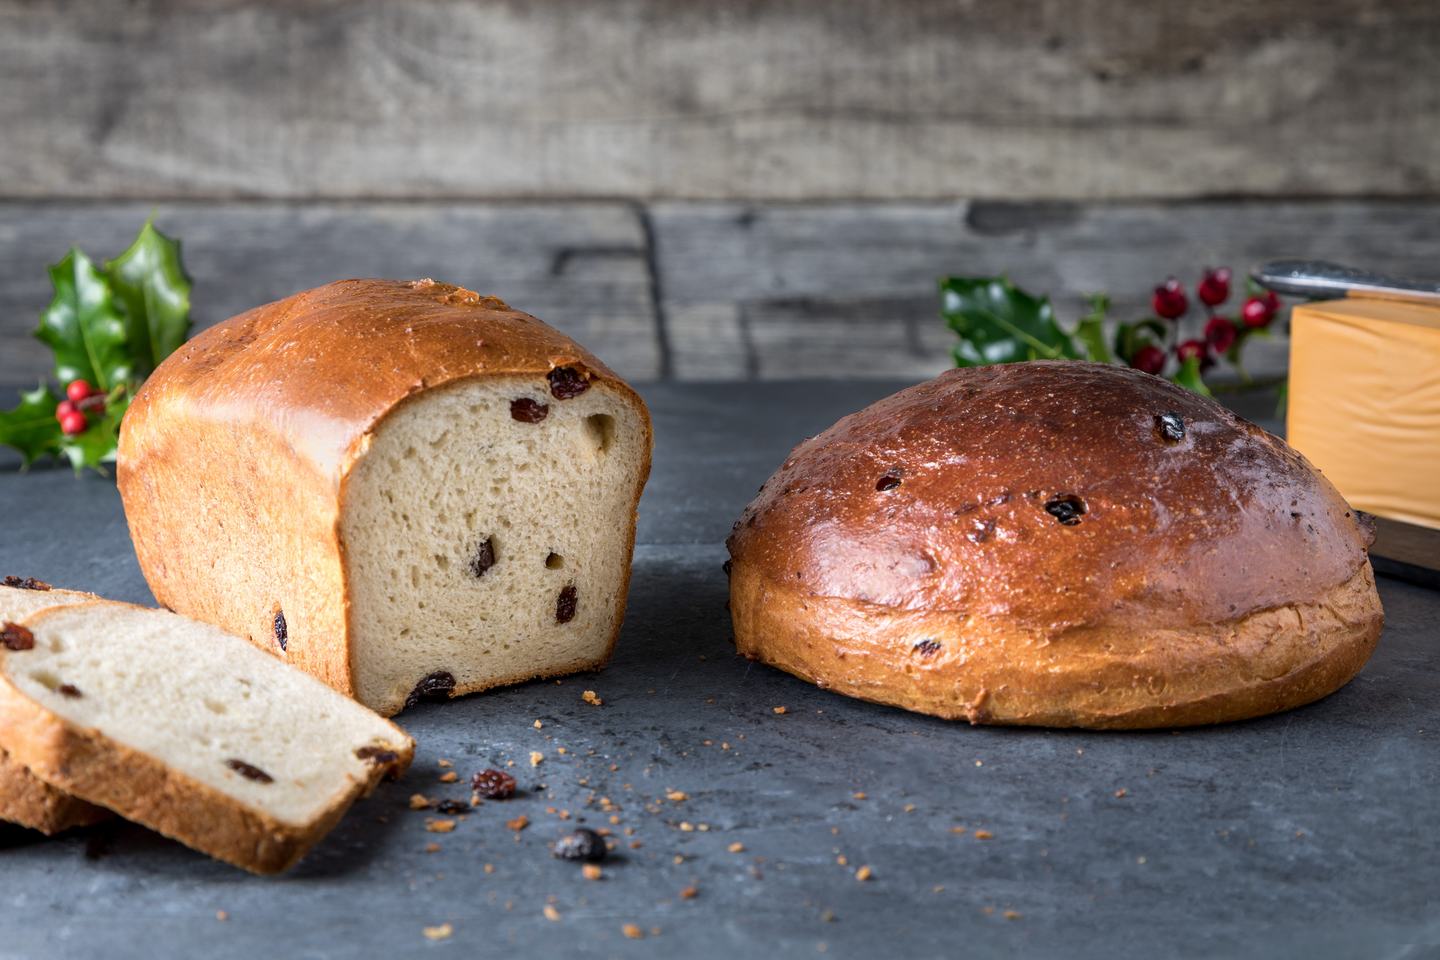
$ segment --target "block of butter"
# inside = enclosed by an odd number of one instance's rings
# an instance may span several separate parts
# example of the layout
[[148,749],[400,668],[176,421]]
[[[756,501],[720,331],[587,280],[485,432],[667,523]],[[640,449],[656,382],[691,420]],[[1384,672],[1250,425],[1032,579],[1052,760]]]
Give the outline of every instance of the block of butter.
[[1397,301],[1354,297],[1295,306],[1292,317],[1286,439],[1321,470],[1354,507],[1377,515],[1440,529],[1440,308]]

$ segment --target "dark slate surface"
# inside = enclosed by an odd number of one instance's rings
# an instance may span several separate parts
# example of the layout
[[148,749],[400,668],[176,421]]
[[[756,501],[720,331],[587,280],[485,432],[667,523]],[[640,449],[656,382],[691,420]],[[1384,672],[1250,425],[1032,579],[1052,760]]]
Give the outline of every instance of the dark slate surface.
[[[1440,776],[1440,594],[1382,579],[1388,623],[1378,654],[1357,680],[1324,702],[1270,719],[1178,733],[1110,734],[971,728],[843,699],[732,655],[719,541],[739,508],[794,441],[895,387],[894,383],[648,387],[659,438],[654,479],[645,499],[630,613],[614,665],[599,675],[530,685],[410,712],[401,718],[421,744],[413,773],[361,804],[299,868],[280,879],[255,879],[131,825],[113,824],[49,841],[16,829],[0,833],[0,956],[180,957],[488,955],[559,956],[1022,956],[1427,957],[1440,955],[1440,835],[1432,827]],[[52,469],[21,473],[0,467],[0,572],[25,573],[131,600],[147,600],[111,482]],[[431,834],[405,801],[412,792],[459,797],[464,791],[438,782],[438,757],[452,758],[461,774],[513,758],[525,793],[481,808],[449,835]],[[546,850],[564,824],[547,806],[607,827],[608,815],[585,803],[592,792],[617,804],[623,856],[595,883]],[[449,922],[455,934],[442,944],[425,941],[421,927]],[[503,822],[522,813],[532,822],[517,838]],[[580,702],[588,687],[606,700],[598,709]],[[620,932],[630,922],[646,931],[638,942]],[[869,883],[853,878],[860,864],[873,868]],[[527,758],[533,749],[547,757],[533,772]]]

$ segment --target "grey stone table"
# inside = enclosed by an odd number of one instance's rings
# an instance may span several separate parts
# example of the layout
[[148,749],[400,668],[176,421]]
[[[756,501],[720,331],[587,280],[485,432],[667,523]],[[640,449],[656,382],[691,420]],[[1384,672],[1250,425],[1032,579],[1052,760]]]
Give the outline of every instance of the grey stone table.
[[[1200,730],[1128,734],[972,728],[844,699],[736,657],[731,646],[721,543],[735,514],[795,441],[896,387],[895,383],[651,386],[658,438],[654,476],[644,499],[630,610],[614,664],[597,675],[529,685],[406,712],[401,719],[421,745],[411,775],[363,802],[295,871],[276,879],[256,879],[134,826],[117,822],[50,841],[14,828],[0,836],[0,957],[134,957],[525,956],[530,957],[1007,956],[1440,957],[1440,594],[1382,578],[1387,625],[1378,653],[1356,681],[1323,702],[1278,717]],[[24,474],[0,465],[0,570],[147,602],[113,483],[48,469]],[[448,835],[426,832],[426,814],[408,810],[409,795],[463,796],[461,786],[439,783],[441,757],[462,774],[514,759],[524,793],[505,803],[486,803]],[[549,841],[579,820],[616,831],[621,855],[596,882],[548,854]],[[450,923],[449,940],[427,941],[421,928]],[[580,700],[587,687],[605,700],[598,708]],[[530,825],[517,833],[505,824],[524,813]]]

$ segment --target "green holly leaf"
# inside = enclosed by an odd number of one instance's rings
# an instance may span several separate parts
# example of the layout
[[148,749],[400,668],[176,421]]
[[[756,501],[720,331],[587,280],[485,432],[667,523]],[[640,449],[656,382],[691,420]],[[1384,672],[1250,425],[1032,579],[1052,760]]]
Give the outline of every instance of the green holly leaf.
[[1170,380],[1175,383],[1195,393],[1207,396],[1213,395],[1201,376],[1199,357],[1192,356],[1184,359],[1179,370]]
[[69,461],[77,474],[86,468],[91,468],[102,474],[107,473],[102,465],[114,462],[117,455],[120,423],[130,403],[130,392],[122,385],[111,393],[102,412],[96,411],[90,415],[90,423],[86,430],[74,436],[60,435],[59,445],[60,451]]
[[1115,336],[1115,355],[1128,365],[1141,347],[1149,345],[1162,345],[1168,330],[1161,321],[1154,319],[1143,319],[1131,324],[1121,323],[1117,325]]
[[1074,336],[1083,345],[1087,359],[1097,362],[1109,363],[1115,360],[1104,335],[1103,324],[1111,302],[1107,294],[1098,293],[1088,296],[1091,307],[1090,312],[1079,320]]
[[163,234],[148,219],[127,251],[105,264],[116,297],[122,308],[135,374],[143,378],[185,341],[190,328],[190,280],[183,269],[179,242]]
[[56,453],[63,435],[54,414],[59,400],[43,382],[34,391],[22,392],[20,405],[12,410],[0,413],[0,444],[13,447],[20,451],[25,468],[42,456]]
[[941,280],[942,312],[949,326],[960,338],[952,352],[956,366],[972,366],[1042,359],[1079,359],[1081,355],[1071,338],[1057,323],[1048,298],[1037,298],[1016,287],[1005,277],[985,278],[948,277]]
[[55,355],[55,374],[62,386],[82,378],[105,392],[135,376],[134,364],[127,344],[126,329],[105,277],[82,252],[73,247],[65,258],[49,269],[55,295],[43,314],[36,336],[50,346]]

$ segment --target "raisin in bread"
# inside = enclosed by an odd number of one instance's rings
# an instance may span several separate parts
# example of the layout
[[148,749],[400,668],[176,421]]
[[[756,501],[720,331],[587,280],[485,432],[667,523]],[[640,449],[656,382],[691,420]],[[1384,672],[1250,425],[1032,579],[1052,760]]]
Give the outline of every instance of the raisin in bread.
[[1331,484],[1286,444],[1212,401],[1136,370],[1078,362],[1037,362],[956,370],[881,400],[798,446],[744,512],[730,539],[732,614],[738,651],[852,696],[969,722],[1094,727],[1142,727],[1210,723],[1250,717],[1307,703],[1338,689],[1359,671],[1376,645],[1384,620],[1366,551],[1372,535]]
[[[45,783],[0,748],[0,818],[48,834],[94,823],[109,816],[108,812]],[[0,584],[0,637],[10,642],[23,635],[14,628],[36,612],[53,607],[96,600],[92,594],[53,588],[48,584],[33,578],[6,576]]]
[[45,781],[215,857],[257,873],[279,872],[294,863],[339,820],[355,799],[371,790],[383,776],[401,773],[413,757],[413,741],[398,727],[321,683],[218,628],[164,611],[102,601],[43,610],[26,621],[20,637],[0,651],[0,746]]
[[650,468],[651,428],[645,405],[628,385],[571,339],[497,300],[433,281],[354,280],[335,283],[245,313],[200,334],[167,359],[145,384],[123,422],[118,481],[139,560],[156,598],[171,609],[233,630],[388,716],[421,698],[443,698],[524,680],[596,668],[607,662],[624,615],[638,499]]

